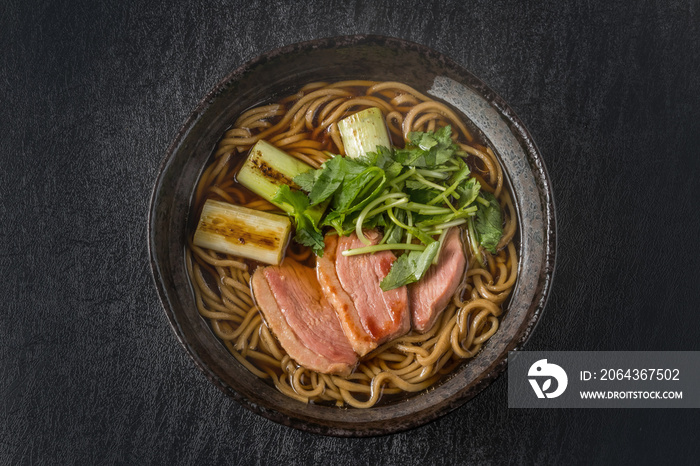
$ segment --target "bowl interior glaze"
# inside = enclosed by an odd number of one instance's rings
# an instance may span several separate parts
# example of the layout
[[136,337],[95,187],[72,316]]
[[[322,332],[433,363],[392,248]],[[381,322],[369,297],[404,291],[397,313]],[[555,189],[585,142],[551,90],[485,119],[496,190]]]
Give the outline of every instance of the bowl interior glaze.
[[[397,39],[375,36],[348,36],[300,43],[267,53],[240,67],[220,82],[200,103],[179,132],[163,160],[151,200],[148,237],[153,275],[163,306],[177,337],[198,366],[213,383],[248,409],[282,424],[321,434],[345,436],[364,436],[390,433],[421,425],[456,408],[480,392],[505,369],[508,352],[519,349],[530,335],[545,305],[553,276],[555,260],[555,214],[550,182],[541,156],[526,129],[505,102],[476,77],[443,55],[423,46]],[[249,372],[232,357],[197,311],[186,271],[184,253],[190,224],[189,211],[194,188],[220,137],[240,113],[257,104],[278,99],[313,81],[337,81],[349,79],[364,79],[402,82],[450,104],[468,117],[499,156],[513,193],[519,222],[519,278],[498,331],[475,357],[435,388],[402,401],[365,410],[306,405],[288,398]]]

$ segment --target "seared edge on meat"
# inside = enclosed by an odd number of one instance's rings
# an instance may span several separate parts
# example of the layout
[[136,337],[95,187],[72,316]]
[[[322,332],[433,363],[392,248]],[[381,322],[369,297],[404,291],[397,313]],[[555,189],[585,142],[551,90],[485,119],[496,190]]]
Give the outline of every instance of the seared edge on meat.
[[364,356],[378,346],[377,341],[364,329],[353,300],[343,288],[338,278],[336,270],[336,252],[338,241],[338,236],[329,234],[324,238],[325,246],[323,257],[316,257],[316,267],[317,279],[325,296],[336,311],[343,330],[353,348],[360,356]]
[[[387,274],[396,258],[391,251],[386,251],[346,257],[342,255],[343,251],[365,246],[353,232],[350,236],[339,238],[337,247],[335,264],[337,276],[342,287],[354,303],[360,321],[366,333],[372,337],[377,344],[381,344],[405,334],[410,330],[411,320],[408,305],[408,294],[406,286],[387,291],[381,290],[380,283]],[[364,232],[372,244],[377,244],[381,239],[381,234],[375,230],[369,230]]]

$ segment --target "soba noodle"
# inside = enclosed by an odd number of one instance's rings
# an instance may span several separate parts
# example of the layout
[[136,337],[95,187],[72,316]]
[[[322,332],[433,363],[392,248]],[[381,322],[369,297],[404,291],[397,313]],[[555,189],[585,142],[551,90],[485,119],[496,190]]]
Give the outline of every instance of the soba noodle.
[[[278,210],[275,206],[243,189],[235,181],[236,165],[256,141],[265,139],[291,155],[317,168],[333,154],[345,154],[336,122],[347,115],[369,107],[379,107],[384,115],[394,144],[401,147],[411,131],[432,131],[449,124],[453,129],[453,138],[469,156],[467,160],[482,188],[494,194],[502,207],[505,223],[497,255],[483,251],[485,259],[483,268],[465,245],[469,265],[466,278],[434,326],[425,334],[410,333],[386,344],[366,356],[350,376],[344,377],[313,372],[298,365],[283,350],[264,322],[251,294],[249,283],[255,265],[243,259],[199,248],[190,243],[187,253],[187,264],[199,313],[210,322],[213,330],[236,359],[255,375],[271,381],[280,392],[303,402],[331,403],[359,408],[373,407],[382,396],[423,391],[451,372],[465,359],[472,358],[498,329],[503,304],[515,286],[517,267],[516,247],[513,243],[517,227],[511,195],[504,187],[504,174],[492,150],[476,142],[464,123],[453,110],[404,84],[394,82],[347,81],[332,83],[317,82],[306,85],[296,93],[276,103],[258,106],[244,112],[224,135],[216,148],[212,162],[204,171],[195,192],[193,214],[198,215],[205,200],[211,198],[260,210]],[[292,243],[286,254],[300,262],[311,261],[313,255],[309,249]]]

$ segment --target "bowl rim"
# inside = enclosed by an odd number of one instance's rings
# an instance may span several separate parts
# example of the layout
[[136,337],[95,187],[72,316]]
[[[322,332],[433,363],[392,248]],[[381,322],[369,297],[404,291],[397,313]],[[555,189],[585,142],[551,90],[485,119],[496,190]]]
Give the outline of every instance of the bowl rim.
[[545,216],[544,260],[539,285],[530,308],[532,313],[522,324],[522,331],[508,343],[505,353],[521,350],[538,324],[550,294],[556,267],[557,234],[556,211],[551,181],[541,154],[528,130],[506,101],[481,80],[465,68],[443,54],[423,45],[394,37],[361,34],[322,38],[295,43],[267,51],[239,66],[219,81],[199,102],[180,128],[168,148],[158,167],[158,172],[150,198],[148,215],[147,242],[152,274],[161,304],[178,341],[184,348],[195,364],[214,385],[247,409],[275,422],[312,433],[348,437],[363,437],[389,434],[414,428],[434,420],[457,408],[474,397],[501,375],[507,367],[507,357],[496,361],[488,369],[488,373],[472,387],[466,387],[440,408],[430,412],[425,412],[398,425],[387,425],[368,428],[354,426],[332,427],[293,417],[253,402],[220,379],[212,369],[208,367],[186,340],[178,324],[159,266],[154,235],[156,210],[160,189],[164,182],[165,174],[179,148],[201,116],[212,104],[216,96],[251,70],[281,55],[323,48],[369,45],[408,49],[422,55],[437,59],[443,64],[458,74],[505,119],[509,128],[519,139],[531,167],[543,205]]

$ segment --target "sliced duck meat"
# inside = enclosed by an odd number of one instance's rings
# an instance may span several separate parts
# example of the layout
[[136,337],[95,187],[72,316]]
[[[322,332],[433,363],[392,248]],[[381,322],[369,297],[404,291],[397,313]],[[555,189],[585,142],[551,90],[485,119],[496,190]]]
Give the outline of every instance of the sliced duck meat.
[[[328,239],[324,256],[317,264],[317,270],[322,289],[337,312],[344,330],[355,350],[360,354],[365,354],[378,345],[407,333],[410,329],[410,317],[408,305],[408,294],[406,286],[387,291],[381,290],[380,283],[387,274],[396,258],[392,252],[388,251],[346,257],[342,255],[343,251],[367,246],[354,233],[345,237]],[[372,244],[377,244],[381,239],[381,234],[374,230],[364,232]],[[332,247],[336,244],[334,254]]]
[[364,356],[378,346],[377,341],[365,330],[352,298],[343,288],[336,272],[336,254],[338,243],[338,235],[326,235],[324,253],[322,257],[317,257],[316,266],[317,278],[325,296],[335,309],[342,327],[352,347],[360,356]]
[[408,286],[413,328],[417,331],[423,333],[429,330],[446,307],[465,275],[466,259],[460,229],[453,226],[447,233],[438,259],[438,263],[431,266],[421,280]]
[[251,281],[256,302],[270,328],[290,357],[305,368],[324,373],[348,375],[356,364],[358,359],[342,329],[336,312],[320,290],[314,269],[306,267],[287,257],[280,266],[259,267],[255,272]]

